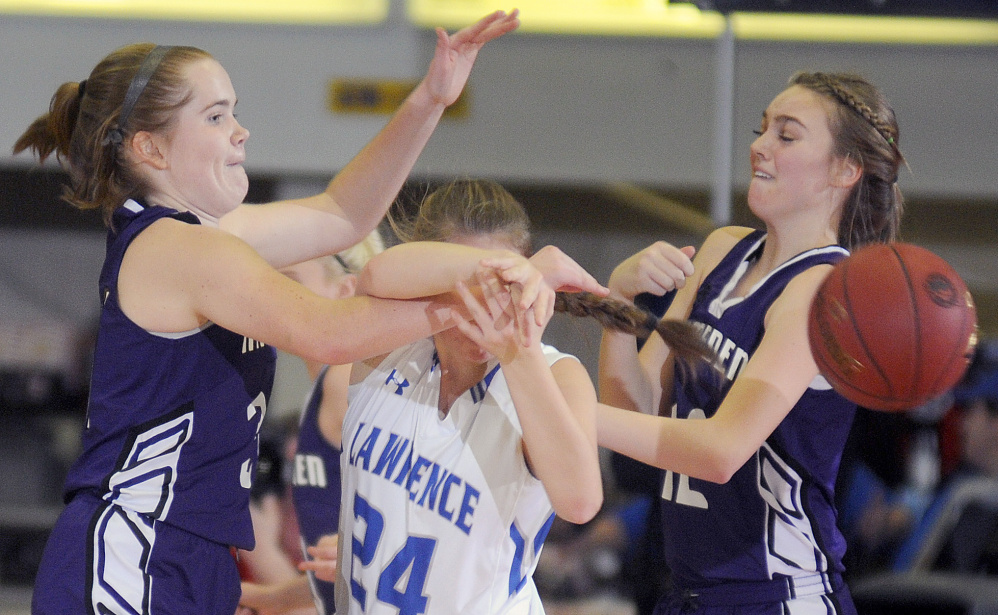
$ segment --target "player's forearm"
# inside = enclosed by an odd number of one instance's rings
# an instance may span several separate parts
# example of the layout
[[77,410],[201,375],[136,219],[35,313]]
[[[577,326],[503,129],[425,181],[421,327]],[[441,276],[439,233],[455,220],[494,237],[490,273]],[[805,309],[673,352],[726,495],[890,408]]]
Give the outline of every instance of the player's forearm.
[[[523,433],[523,442],[532,471],[543,483],[557,514],[565,520],[575,523],[583,523],[591,519],[602,505],[603,492],[595,430],[595,397],[588,379],[578,387],[582,392],[571,406],[541,353],[537,352],[535,356],[515,360],[502,365]],[[583,384],[590,390],[586,396]]]
[[373,229],[383,217],[394,200],[443,114],[446,105],[432,99],[422,88],[416,88],[386,125],[330,182],[327,192],[343,211],[345,217],[359,227]]
[[615,407],[638,411],[647,414],[655,414],[658,406],[657,401],[659,397],[655,388],[657,384],[649,379],[640,361],[635,336],[608,330],[603,333],[600,350],[598,368],[598,380],[600,401]]
[[371,259],[360,274],[358,291],[364,294],[385,298],[406,299],[436,295],[453,291],[458,281],[470,282],[482,259],[508,256],[514,253],[504,250],[488,250],[457,244],[441,242],[424,242],[420,241],[401,244],[388,249]]
[[277,347],[302,357],[333,365],[350,364],[383,354],[453,326],[451,315],[457,304],[455,298],[444,295],[426,299],[412,300],[394,300],[371,297],[353,297],[324,303],[323,307],[331,308],[320,313],[308,315],[308,324],[295,334],[297,339],[286,347],[274,342]]

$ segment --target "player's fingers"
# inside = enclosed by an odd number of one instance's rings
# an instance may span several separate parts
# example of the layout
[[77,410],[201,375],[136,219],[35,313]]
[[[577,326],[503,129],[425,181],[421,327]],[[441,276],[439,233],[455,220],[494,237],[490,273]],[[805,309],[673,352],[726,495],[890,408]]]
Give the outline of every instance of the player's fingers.
[[464,303],[467,310],[472,320],[482,326],[490,321],[488,313],[481,303],[471,292],[464,281],[457,281],[455,288]]
[[508,14],[503,15],[491,22],[476,36],[474,40],[477,44],[481,45],[516,29],[520,24],[518,17],[519,9],[515,9]]
[[459,314],[455,314],[453,318],[455,326],[458,330],[472,341],[480,345],[484,343],[483,330],[475,324],[469,321]]
[[486,307],[490,315],[494,321],[501,317],[504,311],[504,308],[499,298],[503,291],[502,284],[492,271],[487,271],[480,270],[477,275],[482,291],[483,298]]
[[465,27],[459,30],[451,37],[455,44],[463,44],[477,39],[491,26],[506,16],[505,11],[497,10],[490,14],[485,16],[476,22]]
[[337,580],[337,564],[336,560],[306,560],[298,564],[298,569],[302,572],[313,572],[316,578],[325,581],[335,583]]

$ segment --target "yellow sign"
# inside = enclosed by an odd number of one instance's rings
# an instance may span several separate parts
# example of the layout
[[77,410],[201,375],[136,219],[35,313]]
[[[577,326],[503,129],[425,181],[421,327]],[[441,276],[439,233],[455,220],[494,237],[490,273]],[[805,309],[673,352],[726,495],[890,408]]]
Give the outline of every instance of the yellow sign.
[[[335,79],[330,81],[328,88],[327,108],[332,112],[339,114],[357,114],[390,115],[397,110],[419,82],[412,80],[399,80],[393,81],[383,80]],[[468,88],[466,86],[457,101],[445,110],[444,117],[467,117],[469,113]]]

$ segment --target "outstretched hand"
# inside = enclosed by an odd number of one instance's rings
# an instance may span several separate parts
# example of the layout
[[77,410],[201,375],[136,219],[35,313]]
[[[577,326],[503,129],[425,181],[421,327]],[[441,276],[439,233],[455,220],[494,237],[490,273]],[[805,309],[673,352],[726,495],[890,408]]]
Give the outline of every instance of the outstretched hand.
[[436,28],[437,40],[435,53],[422,84],[432,99],[446,106],[455,102],[466,84],[478,52],[488,42],[519,27],[518,10],[515,9],[508,14],[503,11],[497,11],[462,29],[451,36],[442,28]]
[[664,241],[658,241],[630,257],[618,265],[611,274],[609,285],[612,291],[629,300],[642,293],[649,293],[660,296],[670,291],[684,286],[686,278],[694,273],[692,259],[696,249],[691,246],[678,248]]

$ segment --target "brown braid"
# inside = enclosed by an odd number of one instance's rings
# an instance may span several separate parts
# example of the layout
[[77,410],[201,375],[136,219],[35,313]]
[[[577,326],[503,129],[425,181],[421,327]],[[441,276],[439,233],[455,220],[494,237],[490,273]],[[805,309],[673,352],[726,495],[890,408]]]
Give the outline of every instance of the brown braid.
[[659,319],[653,315],[628,303],[598,296],[588,292],[574,293],[556,293],[555,311],[578,317],[593,318],[604,328],[635,335],[639,337],[646,337],[654,331],[658,332],[679,362],[689,368],[695,368],[698,363],[705,362],[712,364],[716,363],[716,354],[704,340],[696,326],[685,320]]
[[813,74],[816,80],[821,82],[828,90],[833,95],[841,102],[865,119],[892,147],[896,148],[896,142],[897,132],[894,126],[884,120],[868,105],[830,76],[821,72]]

